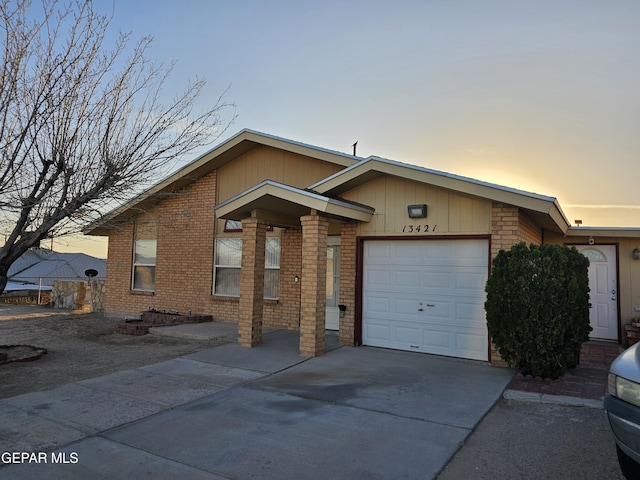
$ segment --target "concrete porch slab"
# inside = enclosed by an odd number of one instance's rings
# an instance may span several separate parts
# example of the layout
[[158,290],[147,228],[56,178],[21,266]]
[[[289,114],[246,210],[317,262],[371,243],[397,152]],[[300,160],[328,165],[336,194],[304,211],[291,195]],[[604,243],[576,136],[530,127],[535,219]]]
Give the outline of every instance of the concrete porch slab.
[[[254,348],[242,347],[237,344],[228,344],[204,350],[182,357],[190,360],[270,373],[274,373],[307,360],[312,357],[306,357],[299,354],[299,331],[278,330],[263,335],[263,344]],[[329,333],[326,337],[326,352],[332,351],[340,347],[337,334]]]

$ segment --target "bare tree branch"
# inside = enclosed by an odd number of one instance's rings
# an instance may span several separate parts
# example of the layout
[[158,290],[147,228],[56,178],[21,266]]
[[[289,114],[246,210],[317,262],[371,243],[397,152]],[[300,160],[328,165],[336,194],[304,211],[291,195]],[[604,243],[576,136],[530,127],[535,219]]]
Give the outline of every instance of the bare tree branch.
[[105,212],[105,208],[129,199],[156,178],[172,161],[215,140],[233,122],[233,115],[225,122],[224,117],[232,106],[220,97],[215,104],[198,111],[196,105],[205,85],[204,80],[196,80],[166,104],[163,88],[175,65],[164,66],[146,58],[153,39],[145,36],[131,46],[131,34],[120,33],[114,45],[106,46],[106,36],[112,20],[95,12],[91,0],[45,0],[37,5],[29,0],[0,0],[0,226],[7,240],[0,250],[0,293],[6,285],[8,269],[27,249],[37,244],[55,229],[61,234],[77,231]]

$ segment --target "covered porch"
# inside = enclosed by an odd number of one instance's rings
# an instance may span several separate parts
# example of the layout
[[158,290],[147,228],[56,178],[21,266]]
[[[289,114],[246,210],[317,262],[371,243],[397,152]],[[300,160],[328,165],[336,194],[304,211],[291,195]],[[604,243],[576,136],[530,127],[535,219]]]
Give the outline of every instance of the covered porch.
[[[302,261],[300,274],[296,281],[300,281],[299,354],[307,356],[320,356],[326,351],[325,336],[327,256],[330,229],[339,231],[341,238],[346,230],[355,251],[355,225],[359,222],[370,222],[374,212],[373,208],[318,194],[312,191],[293,187],[267,180],[218,205],[215,210],[217,218],[242,221],[242,253],[238,325],[238,342],[241,346],[252,347],[260,345],[263,340],[263,323],[265,256],[265,246],[268,227],[301,230],[302,237],[301,248]],[[341,288],[340,295],[342,303],[354,305],[355,298],[343,298],[343,291],[354,292],[354,288]],[[345,264],[356,259],[351,256],[342,257],[340,268],[355,270],[355,266]],[[346,327],[353,316],[352,312],[347,319],[340,318],[340,330]]]

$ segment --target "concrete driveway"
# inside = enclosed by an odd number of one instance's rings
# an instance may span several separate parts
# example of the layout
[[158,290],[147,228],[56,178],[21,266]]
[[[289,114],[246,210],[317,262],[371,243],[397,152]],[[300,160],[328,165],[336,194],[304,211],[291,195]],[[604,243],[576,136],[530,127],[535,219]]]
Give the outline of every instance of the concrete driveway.
[[328,336],[328,353],[315,359],[298,356],[297,332],[277,331],[264,335],[264,345],[250,350],[232,343],[162,363],[82,381],[45,392],[36,392],[0,401],[0,449],[4,452],[42,453],[40,462],[0,465],[0,477],[18,479],[153,478],[157,480],[179,478],[202,479],[256,478],[341,479],[435,478],[502,393],[514,372],[477,362],[366,347],[354,348],[338,346],[336,337]]

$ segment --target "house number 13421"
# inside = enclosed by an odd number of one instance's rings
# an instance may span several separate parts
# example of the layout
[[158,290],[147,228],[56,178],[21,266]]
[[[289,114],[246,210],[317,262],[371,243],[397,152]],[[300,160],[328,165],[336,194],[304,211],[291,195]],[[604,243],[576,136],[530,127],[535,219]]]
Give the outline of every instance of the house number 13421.
[[417,225],[404,225],[402,232],[405,233],[422,233],[435,232],[437,225],[431,226],[427,224],[419,224]]

